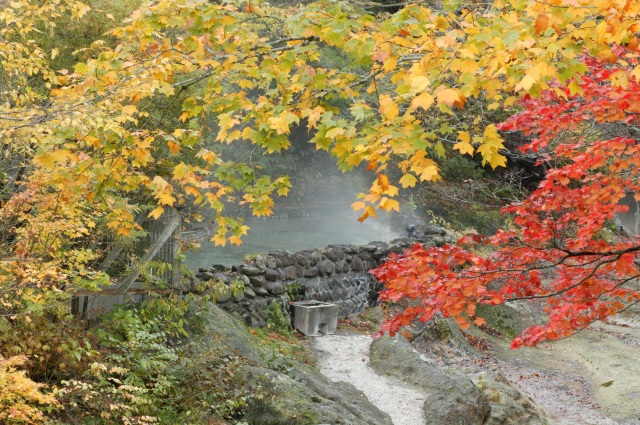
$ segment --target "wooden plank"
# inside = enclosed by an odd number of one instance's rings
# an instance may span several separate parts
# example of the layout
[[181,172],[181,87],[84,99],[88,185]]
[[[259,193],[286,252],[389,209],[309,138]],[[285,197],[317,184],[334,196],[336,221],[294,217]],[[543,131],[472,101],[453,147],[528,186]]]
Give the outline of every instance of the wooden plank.
[[[144,264],[152,260],[160,250],[164,244],[173,234],[175,230],[180,224],[180,214],[175,214],[170,219],[158,237],[149,248],[148,250],[140,260],[140,263]],[[126,293],[140,274],[140,267],[135,267],[131,272],[131,273],[121,280],[118,284],[118,288],[115,293],[118,295],[122,295]]]
[[[177,289],[168,288],[162,289],[156,289],[130,288],[124,295],[139,295],[150,294],[159,294],[182,293]],[[98,291],[84,290],[80,290],[72,292],[74,296],[83,296],[87,297],[92,296],[108,296],[123,295],[121,294],[117,294],[117,287],[109,287]]]
[[[111,265],[120,255],[123,249],[123,245],[117,244],[108,252],[106,257],[101,264],[99,268],[101,271],[106,272]],[[141,226],[147,216],[147,212],[141,212],[136,218],[135,223]]]

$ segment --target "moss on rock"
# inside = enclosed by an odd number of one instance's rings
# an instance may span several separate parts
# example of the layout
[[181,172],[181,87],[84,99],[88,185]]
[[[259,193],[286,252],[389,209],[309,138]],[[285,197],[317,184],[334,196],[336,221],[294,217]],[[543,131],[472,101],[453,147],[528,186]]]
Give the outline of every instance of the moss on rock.
[[418,390],[427,393],[427,399],[424,404],[423,408],[427,425],[469,425],[482,424],[489,415],[490,409],[489,403],[481,391],[467,378],[463,375],[457,374],[447,374],[441,369],[422,360],[418,352],[414,350],[410,343],[400,335],[394,338],[384,337],[376,339],[371,346],[371,366],[377,373],[391,375],[409,384]]
[[[201,315],[202,333],[198,341],[194,343],[203,353],[214,344],[222,356],[238,356],[246,360],[241,367],[243,385],[263,391],[259,397],[254,397],[249,400],[245,409],[243,419],[253,425],[313,425],[321,423],[333,424],[374,425],[392,425],[391,419],[368,401],[356,388],[349,384],[332,382],[313,367],[300,362],[296,359],[281,354],[259,337],[250,333],[248,328],[235,318],[212,304]],[[197,356],[198,349],[192,355]]]

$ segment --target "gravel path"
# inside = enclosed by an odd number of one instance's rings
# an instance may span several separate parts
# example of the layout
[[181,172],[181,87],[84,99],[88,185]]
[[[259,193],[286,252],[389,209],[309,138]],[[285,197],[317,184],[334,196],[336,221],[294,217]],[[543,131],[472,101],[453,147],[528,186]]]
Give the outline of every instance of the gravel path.
[[374,372],[369,365],[369,349],[373,339],[369,336],[354,334],[352,335],[327,335],[314,338],[313,347],[318,354],[319,366],[322,373],[333,381],[342,381],[350,383],[364,393],[371,403],[390,415],[394,425],[421,425],[425,423],[422,408],[426,395],[406,387],[394,378],[379,375]]

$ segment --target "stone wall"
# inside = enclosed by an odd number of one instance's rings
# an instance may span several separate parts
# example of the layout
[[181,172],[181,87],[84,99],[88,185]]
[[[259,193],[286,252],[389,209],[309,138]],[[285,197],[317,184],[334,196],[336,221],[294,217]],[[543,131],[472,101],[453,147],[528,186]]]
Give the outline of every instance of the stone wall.
[[[441,245],[452,240],[452,234],[441,227],[430,226],[415,238],[405,238],[387,242],[372,242],[364,246],[346,245],[331,245],[325,248],[294,252],[275,250],[260,254],[242,264],[233,266],[217,265],[199,270],[192,283],[192,290],[209,292],[213,294],[219,306],[242,317],[253,326],[260,327],[265,325],[269,314],[269,306],[274,302],[282,303],[285,314],[289,315],[289,302],[296,300],[314,300],[336,303],[340,308],[340,318],[362,311],[376,302],[381,285],[368,271],[382,264],[391,253],[400,253],[413,244],[420,243],[428,246]],[[244,286],[244,291],[232,291],[233,286]]]

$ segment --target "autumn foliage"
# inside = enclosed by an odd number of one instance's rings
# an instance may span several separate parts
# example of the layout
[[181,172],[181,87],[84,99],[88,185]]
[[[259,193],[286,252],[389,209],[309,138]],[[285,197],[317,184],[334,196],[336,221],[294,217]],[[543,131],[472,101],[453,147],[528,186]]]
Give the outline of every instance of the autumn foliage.
[[[640,90],[636,50],[618,47],[614,58],[598,58],[587,55],[581,59],[589,71],[565,84],[553,83],[537,97],[525,96],[521,103],[525,110],[512,116],[499,127],[504,131],[521,131],[533,139],[521,151],[540,155],[539,166],[548,167],[546,177],[535,191],[524,201],[505,208],[503,213],[512,218],[512,225],[489,238],[465,237],[457,245],[426,249],[419,246],[401,256],[394,258],[374,272],[376,276],[388,284],[383,299],[394,301],[404,298],[418,300],[417,306],[409,308],[386,325],[386,329],[393,333],[416,318],[429,321],[436,313],[453,318],[463,327],[469,327],[478,304],[494,305],[517,300],[537,300],[544,303],[550,321],[543,326],[532,326],[514,340],[512,346],[535,345],[541,341],[565,337],[597,320],[602,320],[640,301],[637,279],[640,275],[640,238],[614,226],[616,215],[628,210],[620,202],[628,193],[640,198],[640,145],[636,142],[640,107]],[[488,255],[477,254],[490,249]],[[479,317],[474,323],[483,324]]]
[[[140,421],[156,421],[154,406],[163,405],[164,376],[157,376],[142,352],[123,344],[115,354],[110,339],[139,341],[138,330],[161,358],[167,359],[165,328],[183,328],[184,302],[162,311],[157,322],[122,314],[123,329],[90,339],[70,313],[69,300],[81,291],[96,291],[137,267],[134,245],[143,234],[139,220],[160,218],[168,208],[205,209],[215,221],[215,244],[240,244],[249,226],[229,212],[230,206],[249,207],[255,216],[270,216],[277,196],[286,196],[291,184],[286,175],[270,175],[255,165],[255,156],[270,155],[292,147],[291,131],[306,126],[313,148],[330,152],[344,172],[360,167],[372,173],[371,187],[353,205],[363,220],[381,211],[399,210],[401,190],[441,179],[437,162],[451,152],[477,156],[481,164],[495,169],[507,166],[502,131],[518,130],[536,137],[524,151],[540,155],[543,166],[550,167],[546,179],[531,197],[506,209],[513,226],[484,241],[466,238],[459,246],[415,250],[393,259],[375,273],[388,284],[385,299],[415,298],[420,302],[388,325],[391,332],[416,317],[453,316],[465,327],[479,303],[498,303],[518,299],[542,299],[548,304],[550,323],[530,330],[514,342],[515,346],[561,337],[618,311],[639,299],[631,285],[638,273],[636,238],[607,231],[627,191],[638,193],[637,153],[638,74],[635,57],[638,44],[640,1],[586,0],[525,0],[404,2],[396,14],[378,13],[380,3],[327,0],[271,3],[262,1],[161,0],[143,3],[91,0],[93,8],[79,1],[0,0],[0,357],[0,377],[23,383],[26,392],[0,389],[0,404],[19,394],[24,422],[38,420],[38,410],[56,410],[18,368],[24,366],[31,378],[51,382],[73,376],[79,380],[57,394],[61,397],[80,397],[76,391],[99,391],[90,403],[105,399],[115,412],[102,412],[103,406],[66,403],[73,415],[137,416]],[[249,156],[239,161],[228,160],[221,146],[251,145]],[[119,268],[102,265],[115,244],[125,252]],[[150,386],[159,390],[132,407],[119,402],[147,392]],[[76,33],[78,51],[58,41],[65,32]],[[124,375],[136,382],[129,393],[113,386]],[[517,108],[525,108],[499,128],[496,123]],[[494,250],[484,256],[475,248],[489,244]]]
[[26,371],[21,369],[27,359],[23,356],[16,356],[6,359],[0,356],[0,390],[0,421],[4,423],[27,424],[36,424],[41,423],[46,419],[40,408],[51,408],[58,405],[55,398],[50,395],[44,394],[40,391],[46,385],[37,383],[26,377]]

